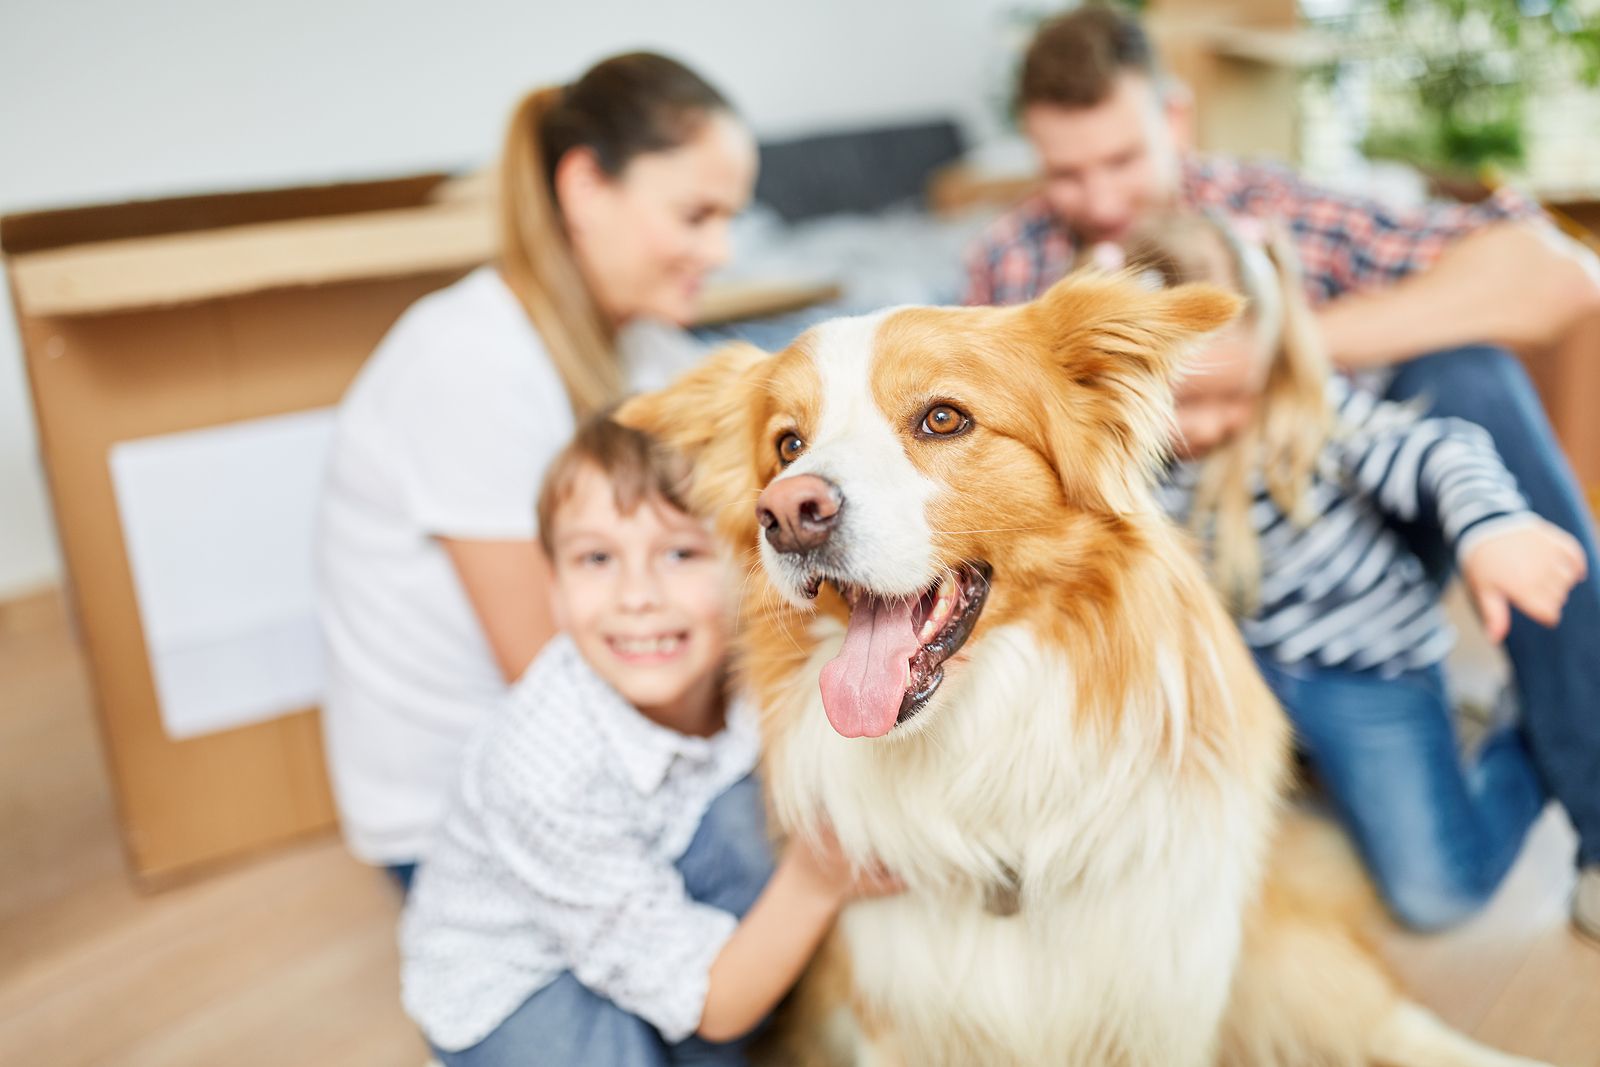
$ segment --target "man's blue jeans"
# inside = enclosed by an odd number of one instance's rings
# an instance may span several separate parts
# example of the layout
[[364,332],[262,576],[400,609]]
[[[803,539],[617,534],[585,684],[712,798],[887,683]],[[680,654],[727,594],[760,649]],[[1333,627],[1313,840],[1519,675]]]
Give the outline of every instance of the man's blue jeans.
[[1370,671],[1341,671],[1302,663],[1286,667],[1261,657],[1257,664],[1294,724],[1296,735],[1392,913],[1409,927],[1427,930],[1443,928],[1470,916],[1488,901],[1517,856],[1527,831],[1544,805],[1545,792],[1518,731],[1509,727],[1490,737],[1469,766],[1461,761],[1442,673],[1437,667],[1386,679]]
[[[543,1064],[605,1067],[744,1067],[747,1061],[742,1041],[714,1045],[695,1036],[670,1046],[649,1023],[584,987],[568,972],[533,994],[487,1038],[468,1049],[452,1052],[433,1050],[445,1067],[520,1067]],[[764,805],[758,780],[753,775],[734,785],[711,804],[688,848],[676,863],[690,897],[741,917],[749,910],[771,876],[775,864],[765,826]]]
[[[1513,666],[1525,737],[1535,765],[1551,795],[1564,806],[1579,835],[1579,864],[1600,863],[1600,559],[1592,516],[1523,367],[1509,351],[1489,346],[1471,346],[1423,356],[1398,366],[1386,395],[1390,400],[1422,400],[1431,415],[1459,417],[1485,427],[1534,512],[1578,538],[1588,559],[1588,577],[1571,591],[1559,625],[1548,629],[1514,611],[1506,648]],[[1435,522],[1428,517],[1406,532],[1412,547],[1442,586],[1454,563]]]

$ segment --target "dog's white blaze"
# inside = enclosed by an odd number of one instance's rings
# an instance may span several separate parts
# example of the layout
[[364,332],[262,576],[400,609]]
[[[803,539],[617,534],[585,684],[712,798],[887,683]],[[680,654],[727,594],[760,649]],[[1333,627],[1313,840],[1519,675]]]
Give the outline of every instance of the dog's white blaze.
[[[933,579],[932,534],[925,508],[937,487],[917,470],[905,453],[901,439],[874,401],[871,373],[876,332],[889,311],[829,322],[814,329],[812,354],[821,380],[821,415],[803,454],[776,480],[810,473],[836,484],[844,502],[835,536],[841,538],[851,581],[883,594],[909,596],[921,593]],[[778,584],[783,593],[799,604],[798,587],[806,576],[793,573],[788,561],[762,538],[760,549],[770,574],[789,579]]]

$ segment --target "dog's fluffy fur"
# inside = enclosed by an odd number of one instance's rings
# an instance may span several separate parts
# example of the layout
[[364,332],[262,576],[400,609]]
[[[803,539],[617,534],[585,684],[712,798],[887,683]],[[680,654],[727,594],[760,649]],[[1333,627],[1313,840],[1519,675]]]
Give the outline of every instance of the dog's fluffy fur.
[[[850,905],[839,924],[849,963],[849,1005],[865,1062],[916,1065],[1393,1065],[1397,1067],[1499,1067],[1524,1062],[1475,1045],[1406,1000],[1353,935],[1346,914],[1363,889],[1336,837],[1280,818],[1288,745],[1287,725],[1180,534],[1157,512],[1148,484],[1170,433],[1171,378],[1194,343],[1235,314],[1236,299],[1203,286],[1149,293],[1121,278],[1077,274],[1033,304],[1007,309],[902,309],[817,326],[776,357],[744,347],[724,350],[668,390],[629,402],[618,416],[691,455],[696,465],[691,498],[731,544],[750,551],[742,624],[742,672],[764,712],[765,778],[782,832],[802,835],[826,818],[853,857],[879,859],[909,886],[903,895]],[[838,587],[889,597],[918,597],[951,568],[981,560],[993,567],[986,604],[931,701],[882,736],[847,739],[831,728],[818,696],[821,670],[839,651],[851,610]],[[770,481],[808,474],[827,479],[843,500],[825,567],[806,554],[782,554],[759,535],[754,502]],[[924,413],[941,402],[966,415],[971,426],[944,437],[923,432]],[[784,467],[776,445],[791,432],[803,441],[798,457]]]

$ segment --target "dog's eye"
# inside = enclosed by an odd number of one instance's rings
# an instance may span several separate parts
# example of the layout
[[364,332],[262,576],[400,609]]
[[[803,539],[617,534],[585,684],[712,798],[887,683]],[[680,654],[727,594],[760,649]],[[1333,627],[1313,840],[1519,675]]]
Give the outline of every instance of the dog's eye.
[[786,466],[794,461],[804,451],[805,443],[798,435],[792,432],[787,432],[778,439],[776,447],[778,456],[782,464]]
[[921,433],[932,436],[952,436],[970,428],[971,420],[960,410],[948,404],[937,404],[927,411],[919,428]]

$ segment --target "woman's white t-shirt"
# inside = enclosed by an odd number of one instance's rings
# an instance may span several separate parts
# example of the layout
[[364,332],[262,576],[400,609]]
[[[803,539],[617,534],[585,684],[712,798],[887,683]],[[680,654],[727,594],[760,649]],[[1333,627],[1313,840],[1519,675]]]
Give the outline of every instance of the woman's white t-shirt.
[[[471,540],[535,539],[535,499],[545,468],[575,432],[574,419],[563,384],[522,306],[494,268],[485,267],[408,308],[362,369],[340,405],[318,532],[319,612],[328,654],[328,684],[322,711],[327,757],[346,839],[355,855],[374,864],[410,863],[420,858],[445,804],[464,742],[476,725],[507,699],[508,687],[440,538]],[[631,389],[658,388],[694,361],[699,351],[681,331],[653,323],[629,328],[618,342]]]

